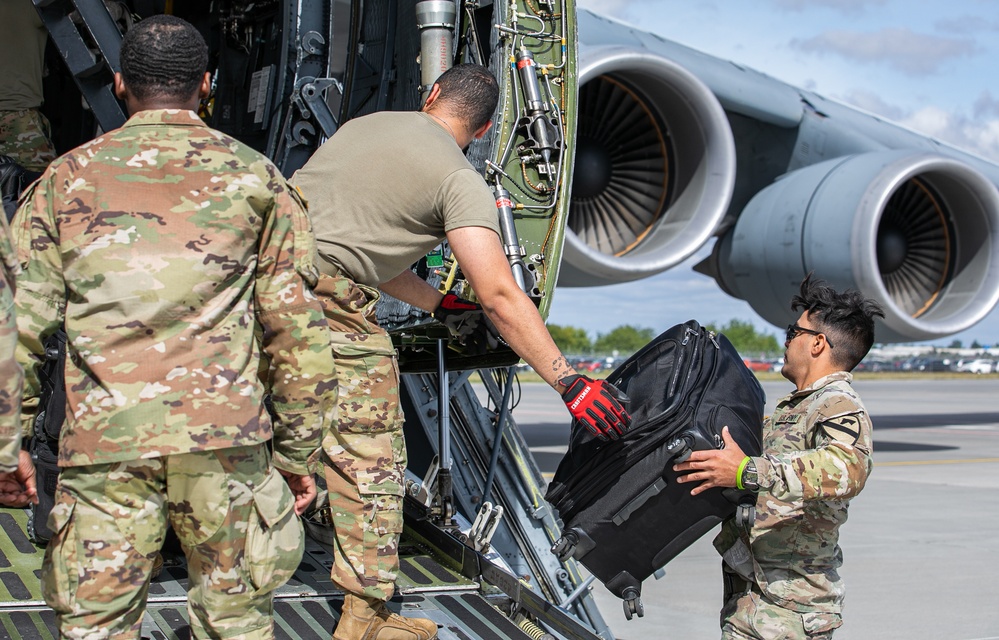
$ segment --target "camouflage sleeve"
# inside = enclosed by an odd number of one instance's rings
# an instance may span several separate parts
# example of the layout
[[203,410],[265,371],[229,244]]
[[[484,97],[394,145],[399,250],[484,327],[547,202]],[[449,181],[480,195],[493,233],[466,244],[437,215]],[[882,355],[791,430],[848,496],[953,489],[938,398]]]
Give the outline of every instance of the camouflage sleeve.
[[20,412],[23,377],[23,369],[14,356],[18,338],[14,306],[14,277],[19,270],[10,238],[5,216],[0,216],[0,276],[0,473],[9,473],[17,469],[21,437]]
[[318,300],[312,290],[319,277],[314,265],[315,243],[307,213],[298,193],[272,170],[269,179],[275,198],[273,207],[266,217],[260,247],[255,293],[263,345],[268,361],[267,376],[276,419],[274,439],[274,465],[287,471],[304,475],[317,458],[324,421],[332,420],[336,402],[337,386],[327,324]]
[[784,501],[805,500],[846,500],[860,493],[872,468],[870,440],[871,423],[865,411],[861,409],[829,416],[820,414],[812,429],[813,448],[779,455],[768,454],[756,459],[761,486],[777,499]]
[[17,317],[18,339],[15,355],[24,372],[24,391],[22,396],[21,423],[23,433],[30,434],[38,405],[40,391],[39,372],[44,359],[44,340],[62,325],[65,307],[65,290],[61,257],[56,239],[58,237],[52,197],[61,192],[56,188],[54,173],[48,171],[22,195],[21,203],[11,225],[16,255],[22,271],[17,280],[17,289],[14,298]]

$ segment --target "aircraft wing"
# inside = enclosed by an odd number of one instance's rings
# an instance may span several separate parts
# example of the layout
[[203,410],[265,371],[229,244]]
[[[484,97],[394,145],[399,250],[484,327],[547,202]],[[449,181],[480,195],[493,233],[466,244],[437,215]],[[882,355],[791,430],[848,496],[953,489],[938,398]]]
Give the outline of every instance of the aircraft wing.
[[677,265],[717,236],[711,256],[696,269],[713,277],[724,291],[749,303],[762,317],[779,326],[792,320],[786,303],[808,271],[840,287],[853,287],[882,302],[887,314],[877,333],[884,342],[934,339],[965,330],[986,316],[999,301],[999,166],[872,115],[786,84],[768,76],[584,10],[579,10],[579,108],[572,199],[559,282],[563,286],[605,285],[645,278]]

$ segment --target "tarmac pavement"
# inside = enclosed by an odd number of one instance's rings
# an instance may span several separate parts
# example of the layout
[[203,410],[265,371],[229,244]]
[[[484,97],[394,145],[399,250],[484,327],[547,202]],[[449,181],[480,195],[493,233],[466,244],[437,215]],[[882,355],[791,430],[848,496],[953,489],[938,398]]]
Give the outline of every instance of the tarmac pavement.
[[[843,627],[836,633],[837,640],[999,640],[999,459],[999,378],[978,378],[969,373],[968,379],[858,380],[855,385],[873,418],[876,465],[864,491],[853,501],[840,541],[845,557],[841,574],[848,585]],[[620,601],[595,582],[594,595],[608,625],[619,640],[719,638],[718,614],[721,604],[720,560],[710,543],[713,533],[702,538],[667,565],[662,580],[648,579],[643,586],[644,617],[626,621]],[[568,434],[568,417],[556,394],[544,384],[525,384],[513,414],[548,478],[565,450]],[[764,382],[769,412],[791,387],[786,381]]]

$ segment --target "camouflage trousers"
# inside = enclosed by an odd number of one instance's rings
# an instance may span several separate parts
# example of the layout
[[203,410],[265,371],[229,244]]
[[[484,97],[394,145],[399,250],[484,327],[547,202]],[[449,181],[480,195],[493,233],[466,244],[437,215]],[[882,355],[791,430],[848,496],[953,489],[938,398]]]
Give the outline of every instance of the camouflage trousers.
[[187,556],[189,577],[188,610],[193,638],[273,639],[273,591],[291,577],[301,561],[304,545],[303,526],[293,510],[294,499],[282,476],[271,465],[267,444],[98,465],[63,468],[48,525],[55,534],[47,547],[42,572],[42,589],[46,601],[57,613],[61,637],[75,640],[138,639],[155,556],[161,548],[168,525],[173,528]]
[[723,575],[725,586],[724,603],[721,613],[721,640],[831,640],[834,632],[842,623],[841,615],[837,613],[816,611],[810,612],[797,612],[778,605],[762,594],[757,586],[749,583],[723,565]]
[[[7,472],[13,471],[17,468],[21,439],[21,432],[19,419],[20,400],[23,389],[23,373],[22,368],[15,358],[18,335],[13,297],[13,288],[14,276],[0,263],[0,471]],[[0,242],[10,248],[5,238],[0,238]],[[6,233],[6,225],[1,225],[0,233]]]
[[323,434],[324,466],[335,533],[332,580],[346,592],[386,601],[393,595],[399,566],[398,545],[403,525],[402,508],[406,454],[402,428],[404,420],[399,399],[399,375],[397,358],[389,336],[376,323],[375,306],[380,294],[375,289],[354,283],[347,278],[322,275],[316,289],[330,327],[339,389],[339,417],[337,425]]
[[31,171],[43,172],[47,166],[56,156],[55,149],[49,137],[50,125],[44,115],[36,109],[27,109],[18,111],[0,111],[0,155],[12,156],[20,165]]

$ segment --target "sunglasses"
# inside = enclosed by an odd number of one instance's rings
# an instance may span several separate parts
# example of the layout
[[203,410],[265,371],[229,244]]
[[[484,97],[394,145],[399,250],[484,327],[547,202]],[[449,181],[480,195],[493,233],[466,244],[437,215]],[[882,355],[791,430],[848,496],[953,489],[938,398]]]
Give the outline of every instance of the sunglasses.
[[790,343],[798,335],[802,333],[818,336],[823,335],[829,347],[831,350],[834,346],[827,336],[821,332],[801,327],[796,324],[788,324],[786,332],[786,343]]

